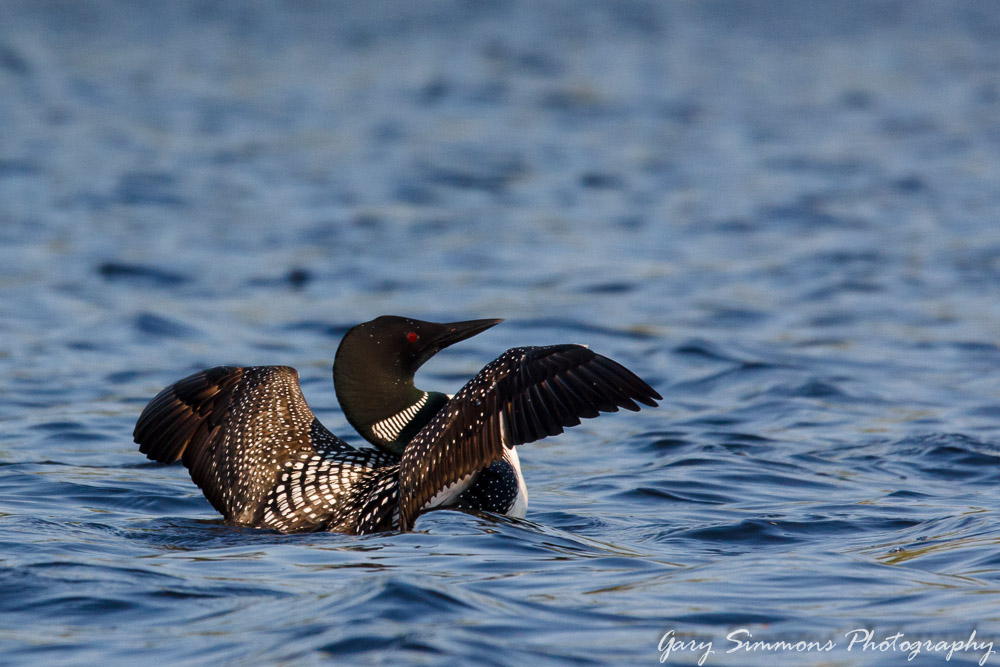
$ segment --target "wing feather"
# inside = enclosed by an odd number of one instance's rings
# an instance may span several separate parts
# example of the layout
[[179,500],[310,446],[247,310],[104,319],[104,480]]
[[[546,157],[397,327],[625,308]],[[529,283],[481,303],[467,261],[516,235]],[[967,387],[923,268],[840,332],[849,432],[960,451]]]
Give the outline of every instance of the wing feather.
[[[228,520],[240,524],[268,526],[282,530],[301,530],[316,527],[307,521],[312,514],[323,523],[331,518],[335,511],[326,506],[341,502],[352,484],[377,468],[397,462],[393,457],[368,450],[357,450],[333,435],[317,420],[303,397],[295,369],[281,366],[243,367],[220,366],[196,373],[169,386],[152,399],[139,417],[133,437],[148,458],[167,463],[181,460],[213,506]],[[306,493],[296,493],[298,499],[320,496],[323,500],[308,513],[306,502],[295,506],[287,523],[264,520],[266,507],[272,500],[281,477],[295,463],[307,463],[330,476],[299,479]],[[312,487],[325,484],[322,495]]]
[[500,459],[507,448],[561,433],[566,428],[579,424],[581,418],[595,417],[601,412],[614,412],[620,408],[639,410],[638,402],[654,408],[662,397],[644,381],[620,364],[578,345],[512,348],[488,365],[472,380],[417,434],[404,451],[400,467],[399,513],[401,530],[408,530],[417,516],[443,490]]

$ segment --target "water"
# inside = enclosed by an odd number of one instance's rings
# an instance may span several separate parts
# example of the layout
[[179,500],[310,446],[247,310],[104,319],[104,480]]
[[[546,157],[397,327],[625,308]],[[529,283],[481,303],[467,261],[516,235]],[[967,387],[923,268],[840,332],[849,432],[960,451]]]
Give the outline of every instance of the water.
[[[716,642],[708,664],[899,664],[899,652],[847,652],[844,633],[859,627],[919,639],[1000,638],[1000,570],[997,485],[1000,480],[1000,10],[990,2],[375,3],[47,2],[0,2],[0,542],[0,641],[4,664],[316,664],[324,663],[655,664],[663,633]],[[149,464],[130,441],[141,406],[160,388],[194,370],[218,364],[286,364],[299,368],[306,396],[326,425],[357,443],[332,395],[329,368],[339,337],[350,325],[385,312],[438,320],[504,317],[507,323],[444,352],[420,372],[421,387],[451,392],[506,347],[580,341],[636,370],[666,397],[660,409],[597,419],[520,451],[532,501],[525,521],[440,512],[424,516],[411,534],[286,536],[224,526],[181,468]],[[726,633],[743,627],[762,640],[837,640],[833,652],[724,654]],[[975,665],[984,651],[966,651],[951,662]],[[937,664],[944,655],[923,653],[915,664]]]

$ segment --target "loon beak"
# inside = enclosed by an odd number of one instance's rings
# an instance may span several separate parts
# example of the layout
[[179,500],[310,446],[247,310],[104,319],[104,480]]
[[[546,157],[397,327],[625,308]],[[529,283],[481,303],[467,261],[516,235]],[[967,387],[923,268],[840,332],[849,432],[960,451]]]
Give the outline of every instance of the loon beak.
[[435,347],[442,349],[456,343],[474,336],[502,322],[504,319],[482,319],[440,324],[443,330],[441,334],[435,336],[432,342]]

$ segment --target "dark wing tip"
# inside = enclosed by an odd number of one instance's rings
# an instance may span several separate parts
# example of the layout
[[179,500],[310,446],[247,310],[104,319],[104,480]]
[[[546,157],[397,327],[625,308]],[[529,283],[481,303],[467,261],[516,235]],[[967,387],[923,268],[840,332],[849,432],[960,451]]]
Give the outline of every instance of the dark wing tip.
[[[656,400],[663,399],[651,386],[621,364],[581,346],[572,346],[558,354],[564,358],[560,368],[552,368],[556,385],[574,397],[573,407],[581,411],[577,416],[584,417],[597,416],[596,412],[615,412],[620,408],[632,411],[639,411],[640,407],[637,402],[650,407],[658,407]],[[581,414],[585,409],[588,414]]]
[[640,404],[655,408],[662,397],[648,384],[624,366],[581,345],[556,345],[547,347],[511,349],[506,353],[516,358],[512,372],[498,384],[499,402],[511,431],[511,445],[528,443],[563,432],[564,428],[579,425],[580,419],[597,417],[601,412],[616,412],[620,409],[640,411]]
[[209,369],[191,375],[165,388],[150,401],[140,415],[133,432],[133,441],[139,445],[139,450],[150,459],[164,463],[171,463],[181,459],[190,443],[200,431],[213,428],[221,416],[213,413],[214,409],[225,403],[224,399],[242,377],[243,368],[222,366]]

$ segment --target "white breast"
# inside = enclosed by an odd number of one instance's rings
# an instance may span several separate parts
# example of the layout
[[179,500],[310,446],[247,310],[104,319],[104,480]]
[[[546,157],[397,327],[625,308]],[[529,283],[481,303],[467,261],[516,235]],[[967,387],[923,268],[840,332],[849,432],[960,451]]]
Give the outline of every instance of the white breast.
[[513,468],[517,477],[518,483],[518,490],[517,495],[513,503],[506,513],[509,517],[522,518],[525,516],[528,502],[528,495],[526,485],[521,471],[518,454],[515,447],[505,450],[504,458]]
[[476,473],[471,473],[440,491],[425,504],[422,509],[428,509],[450,504],[456,500],[470,485]]
[[[515,448],[505,449],[503,457],[512,467],[517,478],[518,490],[512,506],[507,510],[506,515],[517,518],[525,517],[528,500],[528,495],[526,485],[522,474],[518,455]],[[429,509],[446,505],[453,503],[471,485],[476,473],[473,473],[450,485],[438,493],[426,503],[422,509]]]

